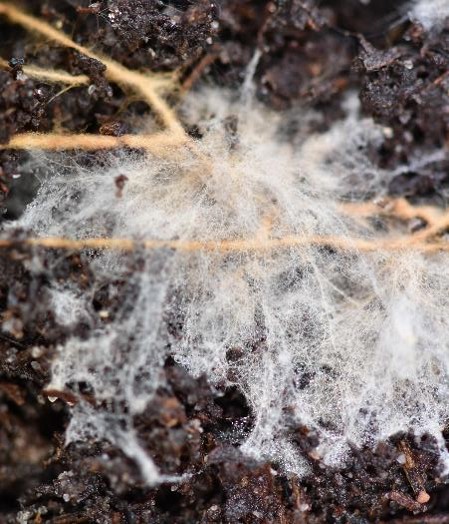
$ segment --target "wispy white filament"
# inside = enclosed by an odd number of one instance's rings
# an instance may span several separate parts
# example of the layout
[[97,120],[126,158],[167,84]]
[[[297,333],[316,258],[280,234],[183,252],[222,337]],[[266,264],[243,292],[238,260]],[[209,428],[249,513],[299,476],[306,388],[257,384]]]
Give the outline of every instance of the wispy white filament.
[[[59,349],[53,365],[52,388],[63,389],[78,383],[88,384],[99,404],[106,402],[109,408],[104,412],[82,402],[75,406],[67,437],[69,441],[91,437],[109,439],[138,462],[149,484],[161,478],[134,427],[132,418],[145,410],[161,380],[161,366],[169,353],[196,377],[205,372],[212,384],[232,379],[245,394],[254,415],[254,427],[242,449],[279,462],[287,469],[303,475],[305,466],[291,438],[293,428],[304,425],[319,436],[317,452],[326,463],[342,464],[349,441],[357,445],[373,444],[399,431],[428,432],[438,437],[449,416],[449,259],[444,253],[425,258],[415,253],[341,252],[306,244],[278,250],[224,253],[219,251],[178,252],[166,249],[126,255],[114,252],[87,255],[96,285],[109,283],[113,303],[120,303],[108,322],[100,322],[92,304],[92,296],[69,281],[50,281],[49,288],[58,322],[70,326],[81,320],[90,324],[90,335],[82,340],[74,336]],[[347,217],[341,210],[343,200],[380,197],[389,175],[370,163],[367,147],[379,145],[383,133],[371,120],[360,118],[354,97],[345,104],[347,117],[319,135],[309,130],[321,117],[313,113],[274,114],[255,105],[245,112],[245,119],[238,122],[236,136],[230,137],[229,118],[241,114],[241,101],[231,102],[228,94],[212,89],[189,99],[183,109],[184,120],[197,124],[203,137],[196,145],[208,162],[201,163],[190,148],[177,150],[169,160],[125,155],[111,158],[109,166],[88,169],[61,161],[51,163],[37,197],[18,224],[39,234],[77,238],[107,236],[170,240],[256,239],[319,235],[374,239],[389,234],[376,226]],[[114,179],[121,174],[128,177],[122,196],[117,198]],[[236,348],[242,357],[234,363],[227,355]]]
[[434,27],[438,29],[442,27],[446,18],[449,17],[449,0],[415,0],[412,6],[411,13],[411,18],[421,23],[425,29],[429,30]]

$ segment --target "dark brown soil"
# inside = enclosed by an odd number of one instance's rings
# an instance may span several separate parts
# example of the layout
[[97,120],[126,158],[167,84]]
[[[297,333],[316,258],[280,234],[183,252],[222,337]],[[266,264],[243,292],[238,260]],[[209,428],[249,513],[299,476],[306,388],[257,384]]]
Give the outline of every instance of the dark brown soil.
[[[299,452],[310,462],[311,472],[304,480],[283,474],[277,464],[257,462],[243,455],[237,447],[253,424],[251,411],[241,391],[210,386],[205,378],[195,379],[169,358],[164,367],[165,380],[150,408],[135,422],[140,438],[163,471],[190,474],[179,484],[146,489],[134,464],[106,442],[63,447],[63,435],[69,416],[67,396],[50,403],[42,391],[49,379],[49,365],[56,346],[72,334],[57,324],[44,288],[48,278],[70,279],[83,289],[96,289],[93,307],[114,311],[105,283],[99,289],[85,259],[63,252],[39,251],[40,266],[32,265],[35,254],[18,247],[0,252],[0,312],[10,331],[0,333],[0,522],[71,523],[362,523],[379,521],[437,523],[449,522],[449,488],[440,480],[435,441],[401,434],[375,449],[354,449],[344,469],[326,468],[314,454],[315,437],[306,427],[291,426],[291,436]],[[216,1],[102,0],[93,4],[79,0],[23,0],[23,8],[60,27],[76,41],[100,51],[131,68],[161,71],[179,70],[187,88],[202,82],[236,87],[241,85],[246,67],[257,45],[263,52],[256,74],[258,98],[278,110],[297,103],[325,113],[327,126],[340,116],[340,98],[351,89],[359,91],[364,112],[394,131],[372,157],[380,166],[392,167],[446,144],[449,128],[449,29],[430,34],[397,16],[401,2],[344,0],[320,2],[293,0],[224,0]],[[0,142],[5,143],[17,132],[63,128],[73,132],[124,134],[135,119],[151,111],[144,103],[129,101],[125,92],[105,80],[101,63],[50,43],[43,43],[0,17],[0,55],[11,63],[10,70],[0,70]],[[16,217],[33,196],[38,184],[35,174],[27,172],[26,153],[0,151],[0,185],[4,220]],[[396,177],[389,187],[391,194],[430,201],[444,197],[449,181],[449,157]],[[94,88],[78,87],[61,94],[55,86],[22,77],[23,62],[90,76]],[[424,490],[432,496],[427,504],[416,501]],[[88,326],[76,325],[77,334]]]

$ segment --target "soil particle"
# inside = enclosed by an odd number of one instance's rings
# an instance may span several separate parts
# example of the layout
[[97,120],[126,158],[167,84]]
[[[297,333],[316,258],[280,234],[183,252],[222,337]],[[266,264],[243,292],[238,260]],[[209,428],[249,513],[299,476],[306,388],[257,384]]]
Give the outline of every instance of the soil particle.
[[[418,26],[412,26],[399,40],[396,47],[383,52],[365,48],[360,58],[362,76],[360,97],[364,111],[392,130],[391,137],[383,145],[381,163],[386,166],[394,166],[401,162],[410,162],[420,154],[439,147],[443,147],[447,136],[449,122],[445,109],[448,103],[447,79],[449,40],[449,33],[445,30],[438,34],[426,34]],[[432,190],[438,191],[441,187],[441,177],[433,180],[426,175],[425,171],[428,166],[424,162],[411,177],[402,177],[393,182],[392,190],[396,193],[402,187],[405,192],[420,193]],[[407,182],[412,177],[414,188]]]

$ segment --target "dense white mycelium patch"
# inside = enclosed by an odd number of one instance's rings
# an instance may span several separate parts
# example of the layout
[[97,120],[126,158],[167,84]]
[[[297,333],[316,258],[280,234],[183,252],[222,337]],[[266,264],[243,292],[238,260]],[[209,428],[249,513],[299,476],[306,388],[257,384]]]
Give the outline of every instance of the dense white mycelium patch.
[[[285,468],[302,475],[306,470],[288,430],[302,424],[318,434],[320,445],[316,451],[327,463],[338,464],[344,460],[348,442],[371,445],[399,431],[429,432],[438,437],[448,417],[449,341],[449,266],[446,254],[424,258],[415,252],[359,252],[355,246],[349,250],[331,250],[312,242],[317,235],[344,238],[350,245],[354,238],[374,239],[388,234],[347,216],[340,205],[346,200],[380,196],[389,174],[380,172],[368,160],[367,148],[380,142],[383,132],[370,121],[359,117],[355,98],[345,103],[347,117],[322,134],[310,132],[321,116],[311,113],[273,114],[263,108],[232,102],[224,92],[211,90],[187,100],[183,112],[185,120],[197,124],[202,137],[193,148],[180,148],[169,158],[125,156],[111,158],[109,166],[87,169],[55,162],[49,166],[39,194],[19,223],[39,234],[79,238],[104,236],[217,243],[216,249],[192,250],[155,249],[127,255],[112,251],[87,255],[97,281],[123,281],[111,292],[120,293],[121,305],[109,322],[98,324],[89,296],[68,282],[51,282],[57,321],[70,326],[80,314],[92,319],[90,335],[82,340],[74,337],[61,347],[54,363],[51,388],[63,389],[78,383],[88,384],[98,404],[109,402],[108,410],[96,409],[84,401],[75,406],[67,437],[69,441],[91,437],[109,439],[137,461],[149,483],[162,479],[133,428],[133,417],[146,407],[160,381],[160,369],[169,353],[196,375],[205,373],[213,384],[231,377],[246,395],[255,418],[254,428],[243,447],[247,452],[279,461]],[[221,241],[251,240],[258,249],[223,251]],[[295,236],[298,242],[275,248],[264,248],[264,241]],[[129,177],[122,196],[117,198],[114,179],[121,174]],[[228,351],[238,349],[239,359],[230,362]],[[238,115],[237,133],[229,120]],[[176,324],[176,332],[166,326]]]
[[412,19],[416,20],[422,24],[424,28],[428,30],[434,27],[438,28],[442,26],[446,18],[449,17],[449,0],[415,0],[412,6],[410,14]]

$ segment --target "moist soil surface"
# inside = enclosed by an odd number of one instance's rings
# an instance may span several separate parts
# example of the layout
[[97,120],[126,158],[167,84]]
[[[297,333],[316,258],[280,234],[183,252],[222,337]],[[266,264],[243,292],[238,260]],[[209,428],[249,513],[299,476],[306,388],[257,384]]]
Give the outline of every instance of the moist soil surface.
[[[179,475],[188,472],[180,483],[146,487],[134,463],[107,442],[88,442],[64,446],[64,432],[74,400],[69,393],[45,391],[55,347],[74,334],[80,337],[89,326],[79,324],[70,329],[59,325],[44,287],[49,278],[69,279],[91,294],[95,310],[115,311],[107,283],[98,285],[86,259],[72,252],[39,249],[31,250],[19,245],[0,251],[0,315],[5,328],[0,334],[0,522],[67,523],[364,523],[368,522],[449,523],[449,492],[437,464],[437,444],[430,438],[401,434],[373,448],[353,449],[344,468],[326,467],[314,452],[317,437],[306,427],[291,426],[291,440],[310,465],[310,473],[301,479],[285,474],[277,464],[250,459],[238,450],[254,421],[244,394],[234,387],[209,384],[205,377],[193,378],[171,358],[165,362],[162,384],[153,402],[136,421],[137,434],[162,471]],[[255,76],[257,99],[278,111],[295,105],[315,109],[325,115],[320,125],[323,130],[342,116],[341,101],[348,91],[358,91],[364,113],[391,130],[380,147],[370,153],[378,166],[393,168],[424,152],[443,149],[449,132],[449,26],[429,32],[407,19],[405,3],[386,1],[330,0],[317,3],[295,0],[227,0],[215,1],[101,0],[90,4],[81,0],[23,0],[21,8],[69,34],[73,40],[133,69],[178,73],[185,91],[205,84],[239,88],[256,47],[262,52]],[[103,64],[69,49],[38,39],[0,16],[0,56],[10,64],[0,69],[0,142],[6,144],[17,132],[61,130],[119,136],[130,131],[136,119],[151,113],[151,109],[105,79]],[[27,152],[0,150],[0,181],[2,221],[17,218],[38,188],[39,176],[26,165]],[[389,194],[422,203],[443,204],[449,183],[449,158],[439,160],[395,177],[388,186]],[[61,87],[25,76],[21,67],[27,64],[89,76],[90,84],[62,91]],[[37,252],[41,265],[41,272],[29,271]],[[230,351],[226,359],[238,366],[239,352]],[[88,401],[89,390],[77,385]],[[77,155],[77,162],[90,161]]]

